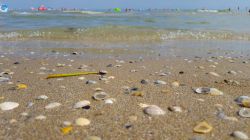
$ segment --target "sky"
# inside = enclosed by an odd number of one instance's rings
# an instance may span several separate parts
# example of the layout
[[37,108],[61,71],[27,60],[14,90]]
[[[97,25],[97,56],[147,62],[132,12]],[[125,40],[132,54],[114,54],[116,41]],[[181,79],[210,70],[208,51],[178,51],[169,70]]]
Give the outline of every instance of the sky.
[[159,8],[176,9],[174,8],[183,9],[199,9],[203,8],[212,9],[223,9],[227,8],[236,9],[240,5],[241,9],[245,9],[246,7],[250,7],[250,0],[0,0],[0,3],[4,3],[8,4],[10,8],[20,8],[24,9],[32,7],[37,7],[42,4],[46,5],[48,7],[59,8],[63,7],[68,8],[76,8],[97,9],[105,9],[117,7],[124,8]]

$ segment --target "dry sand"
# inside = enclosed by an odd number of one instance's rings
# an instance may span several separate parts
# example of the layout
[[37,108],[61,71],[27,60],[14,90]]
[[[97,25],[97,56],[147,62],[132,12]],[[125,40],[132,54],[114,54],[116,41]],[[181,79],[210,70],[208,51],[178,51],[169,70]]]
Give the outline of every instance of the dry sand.
[[[203,139],[212,140],[229,140],[234,139],[230,134],[234,131],[238,130],[243,132],[250,136],[250,119],[241,117],[237,113],[241,107],[234,102],[234,99],[242,95],[250,95],[250,63],[241,63],[248,58],[235,58],[235,59],[215,57],[216,58],[188,58],[190,59],[161,57],[139,59],[131,58],[124,58],[124,63],[118,62],[119,58],[108,58],[98,59],[94,58],[84,59],[76,56],[60,57],[56,58],[52,57],[44,58],[15,57],[7,55],[0,59],[0,71],[13,72],[12,76],[11,83],[1,83],[0,88],[0,103],[8,101],[19,102],[19,107],[9,111],[0,111],[0,139],[12,139],[35,140],[39,139],[43,140],[48,139],[79,139],[83,140],[90,136],[97,136],[104,140],[184,140],[199,136]],[[53,73],[67,73],[85,71],[97,71],[103,70],[108,71],[107,77],[114,76],[114,79],[109,79],[108,82],[101,80],[99,75],[85,75],[85,80],[78,80],[79,76],[60,79],[46,79],[47,75]],[[137,104],[141,103],[157,105],[167,113],[161,116],[150,116],[144,113],[142,108]],[[106,104],[103,101],[94,101],[91,96],[95,93],[94,89],[99,87],[103,89],[108,95],[116,100],[112,105]],[[202,95],[194,93],[192,89],[196,87],[214,87],[225,93],[221,96]],[[214,128],[211,132],[206,134],[199,134],[192,131],[196,124],[205,120]],[[225,114],[228,116],[237,118],[239,121],[224,120],[217,117],[218,110],[215,104],[221,104]],[[137,87],[139,91],[145,92],[143,97],[135,96],[125,93],[124,86],[133,87]],[[83,100],[88,100],[91,102],[90,109],[73,109],[73,105],[77,102]],[[87,118],[92,122],[87,126],[75,126],[74,120],[81,117]],[[65,135],[61,132],[61,128],[65,127],[63,121],[68,121],[72,122],[72,131]],[[179,113],[169,111],[167,108],[174,105],[182,107],[183,111]],[[58,102],[63,105],[49,110],[45,109],[46,105],[53,102]],[[19,83],[25,83],[29,88],[16,90],[12,89]],[[224,82],[225,79],[238,81],[240,85],[229,84]],[[155,85],[154,80],[162,80],[166,82],[166,85]],[[48,100],[35,100],[39,95],[44,95],[48,96]],[[174,88],[170,85],[173,81],[178,81],[181,86]],[[87,80],[96,80],[97,84],[89,85],[85,84]],[[42,115],[48,117],[44,120],[36,120],[35,117]],[[208,72],[214,72],[219,73],[220,77],[211,76]],[[140,82],[143,79],[148,79],[149,83],[145,85]],[[235,71],[237,75],[228,74],[229,69]],[[56,67],[57,63],[66,64],[64,67]],[[88,65],[83,69],[78,69],[81,64]],[[30,102],[34,103],[32,107],[27,107]],[[22,116],[23,111],[29,114],[27,116]],[[167,76],[160,76],[161,73],[167,73]],[[138,118],[135,120],[131,120],[131,116]],[[47,69],[42,71],[41,67],[45,67]],[[202,65],[205,69],[197,68]],[[114,67],[107,67],[110,63]],[[21,64],[12,64],[17,61]],[[55,72],[50,71],[55,68]],[[122,65],[117,68],[116,65]]]

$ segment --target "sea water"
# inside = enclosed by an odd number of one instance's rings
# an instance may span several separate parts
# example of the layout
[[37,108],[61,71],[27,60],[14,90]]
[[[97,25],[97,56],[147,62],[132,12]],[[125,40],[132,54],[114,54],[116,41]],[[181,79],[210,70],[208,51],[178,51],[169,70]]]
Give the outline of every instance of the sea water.
[[247,49],[249,45],[250,37],[250,14],[242,12],[230,12],[186,10],[187,11],[175,10],[148,10],[114,13],[106,10],[96,12],[72,11],[48,11],[44,12],[32,11],[11,11],[8,13],[0,13],[0,51],[12,48],[22,48],[20,50],[40,48],[74,48],[95,47],[100,48],[104,47],[115,48],[139,48],[143,47],[152,51],[157,48],[175,47],[186,48],[196,46],[206,46],[210,47],[219,46],[228,46]]

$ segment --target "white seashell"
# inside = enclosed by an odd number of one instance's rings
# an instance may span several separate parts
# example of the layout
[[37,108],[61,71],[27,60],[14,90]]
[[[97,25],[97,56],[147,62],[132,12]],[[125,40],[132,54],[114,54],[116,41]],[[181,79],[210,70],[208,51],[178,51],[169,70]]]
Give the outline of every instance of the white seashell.
[[85,118],[79,118],[75,120],[76,125],[81,126],[86,126],[90,124],[90,120],[89,120]]
[[180,86],[179,82],[176,81],[171,84],[172,86],[172,87],[176,88]]
[[84,101],[80,101],[76,103],[76,104],[72,107],[76,109],[84,107],[90,105],[90,101],[86,100],[82,100]]
[[51,103],[46,106],[45,105],[45,109],[52,109],[60,106],[62,104],[55,102],[53,103]]
[[168,110],[175,112],[182,112],[182,108],[179,106],[172,106],[168,108],[170,109]]
[[80,77],[77,79],[82,80],[86,79],[84,78],[86,77]]
[[241,108],[238,113],[241,117],[248,118],[250,118],[250,109],[248,108]]
[[34,118],[37,120],[45,120],[46,118],[46,116],[40,115]]
[[67,126],[71,126],[73,124],[69,121],[65,121],[64,120],[63,125]]
[[164,81],[160,80],[156,80],[154,83],[158,85],[165,85],[168,84]]
[[210,88],[210,93],[209,91],[210,95],[215,95],[215,96],[219,95],[223,95],[224,93],[221,91],[215,88]]
[[210,88],[206,87],[198,87],[200,88],[196,88],[194,91],[199,94],[208,94],[210,92]]
[[220,77],[220,75],[214,72],[209,72],[209,74],[216,77]]
[[249,138],[246,134],[240,131],[234,131],[232,134],[232,136],[238,139],[244,140],[248,140]]
[[137,104],[142,108],[146,108],[147,107],[151,105],[141,103]]
[[221,95],[225,94],[221,91],[215,88],[201,87],[197,88],[194,90],[194,91],[199,94],[204,94],[217,95]]
[[109,95],[107,93],[103,92],[96,92],[93,96],[94,99],[97,100],[103,100]]
[[149,106],[144,109],[144,113],[148,114],[149,115],[157,116],[160,115],[164,115],[166,112],[159,107],[155,105],[151,105]]
[[18,103],[14,102],[3,102],[5,103],[1,103],[0,106],[1,110],[5,111],[10,110],[11,110],[18,107],[20,105]]
[[49,98],[45,95],[41,95],[36,98],[38,100],[45,100]]
[[115,100],[114,98],[110,98],[105,100],[105,104],[113,104]]
[[237,72],[230,70],[232,71],[228,71],[229,74],[236,75],[237,73]]

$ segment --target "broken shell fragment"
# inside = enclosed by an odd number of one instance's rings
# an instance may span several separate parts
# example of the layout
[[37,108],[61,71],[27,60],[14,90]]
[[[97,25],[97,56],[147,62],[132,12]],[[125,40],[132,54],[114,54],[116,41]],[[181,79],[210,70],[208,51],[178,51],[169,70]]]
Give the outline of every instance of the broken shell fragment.
[[209,125],[206,121],[202,121],[204,122],[201,122],[197,125],[195,126],[193,130],[194,132],[203,134],[208,133],[212,131],[213,127]]

